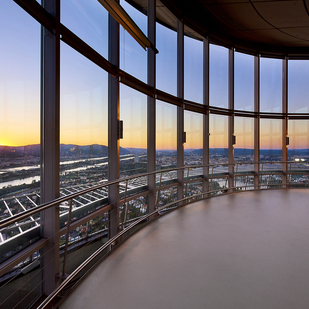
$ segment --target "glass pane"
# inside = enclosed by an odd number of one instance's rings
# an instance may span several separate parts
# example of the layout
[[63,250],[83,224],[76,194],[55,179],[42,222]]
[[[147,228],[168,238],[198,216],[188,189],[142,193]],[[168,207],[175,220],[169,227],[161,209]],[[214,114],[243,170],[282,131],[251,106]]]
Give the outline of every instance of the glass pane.
[[[130,74],[146,83],[147,81],[147,53],[124,28],[120,25],[120,68]],[[126,11],[143,32],[147,37],[147,16],[140,12],[125,1],[121,0],[120,3],[121,5]]]
[[159,52],[156,56],[156,87],[159,89],[169,93],[176,96],[177,94],[177,32],[166,27],[156,22],[156,40],[157,48]]
[[203,104],[203,42],[186,36],[184,38],[184,97],[185,99],[199,103]]
[[108,178],[107,163],[108,165],[108,107],[108,74],[100,68],[68,46],[64,42],[61,45],[61,98],[60,119],[61,117],[60,130],[60,174],[61,186],[64,187],[89,183],[95,183],[100,180]]
[[131,88],[121,84],[120,87],[120,118],[123,122],[123,139],[120,139],[120,177],[124,177],[129,175],[143,173],[147,172],[147,96]]
[[234,133],[236,137],[236,143],[234,146],[234,158],[235,162],[254,162],[254,119],[245,117],[234,117]]
[[[0,52],[0,198],[13,193],[17,194],[24,190],[39,190],[40,186],[40,36],[41,26],[28,14],[24,11],[13,1],[6,0],[1,2],[0,19],[0,38],[2,42]],[[9,210],[5,208],[3,211],[9,214]],[[0,219],[4,215],[1,208]]]
[[157,169],[162,169],[166,168],[175,167],[177,162],[177,107],[173,105],[157,100],[156,103],[156,163]]
[[309,104],[308,100],[309,96],[309,60],[289,60],[288,63],[288,113],[309,113]]
[[228,108],[228,57],[229,53],[228,49],[217,45],[210,44],[209,69],[209,92],[210,106],[212,106],[224,108]]
[[282,120],[274,119],[261,119],[260,122],[260,161],[282,161]]
[[184,145],[184,163],[190,165],[201,165],[203,162],[203,116],[204,115],[188,111],[184,111],[184,130],[186,133],[186,142]]
[[209,134],[210,132],[209,141],[209,160],[210,164],[221,163],[228,163],[228,116],[224,116],[209,114]]
[[234,109],[239,110],[254,111],[254,56],[243,54],[244,53],[235,52],[234,67],[235,65],[234,78]]
[[271,112],[282,113],[282,60],[278,59],[265,58],[261,58],[260,61],[260,112]]
[[[41,25],[13,1],[9,0],[2,0],[1,4],[0,17],[0,38],[1,42],[0,55],[0,198],[0,221],[25,210],[39,204],[40,174],[40,43]],[[41,277],[38,273],[39,262],[32,264],[33,268],[21,276],[21,269],[33,263],[32,257],[27,257],[1,278],[0,303],[0,308],[28,308],[32,302],[39,298],[41,294]],[[0,230],[0,264],[35,241],[39,239],[39,220],[38,215],[17,223]],[[32,233],[26,233],[31,229]]]
[[309,160],[309,120],[289,120],[288,123],[289,146],[288,147],[288,160],[291,161],[303,162]]
[[107,59],[108,57],[108,13],[102,5],[96,0],[61,0],[61,23],[73,32],[91,47]]

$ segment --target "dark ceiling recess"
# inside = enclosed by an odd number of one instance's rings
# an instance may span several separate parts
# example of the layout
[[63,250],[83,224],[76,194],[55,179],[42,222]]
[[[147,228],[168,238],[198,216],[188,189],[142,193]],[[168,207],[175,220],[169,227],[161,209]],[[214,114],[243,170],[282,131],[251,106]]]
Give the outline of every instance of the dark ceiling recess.
[[[189,27],[198,33],[197,37],[203,36],[209,38],[210,42],[217,43],[229,47],[233,47],[237,50],[249,53],[265,55],[277,57],[300,57],[309,58],[309,0],[160,0],[163,4]],[[132,0],[138,4],[147,3],[147,0]],[[160,21],[160,16],[156,16]],[[166,24],[166,20],[162,21]]]

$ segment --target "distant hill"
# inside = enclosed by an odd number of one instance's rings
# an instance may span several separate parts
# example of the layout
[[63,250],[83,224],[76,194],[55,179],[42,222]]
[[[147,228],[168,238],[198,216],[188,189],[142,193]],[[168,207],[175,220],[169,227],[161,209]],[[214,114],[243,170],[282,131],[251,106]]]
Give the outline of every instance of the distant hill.
[[[93,144],[93,145],[82,146],[71,144],[60,144],[60,156],[72,156],[72,157],[81,155],[108,156],[108,147],[104,145]],[[35,145],[19,146],[0,146],[0,158],[8,157],[13,158],[29,156],[33,156],[36,157],[40,156],[40,144]],[[120,147],[120,155],[130,154],[132,152],[124,148]]]
[[[73,144],[60,144],[60,156],[87,156],[91,155],[96,156],[108,156],[108,147],[104,145],[92,144],[94,145],[81,146]],[[15,158],[28,156],[39,157],[40,155],[40,144],[35,145],[19,146],[0,146],[0,158]],[[120,155],[132,154],[141,153],[147,153],[147,149],[133,148],[126,148],[120,147]],[[228,148],[210,148],[209,151],[210,156],[219,155],[224,156],[228,155]],[[273,156],[282,155],[282,151],[279,149],[272,150],[268,149],[261,149],[259,154],[266,156]],[[234,151],[235,156],[246,155],[254,155],[254,149],[243,149],[235,148]],[[289,149],[289,155],[293,155],[295,154],[299,155],[304,154],[304,155],[309,153],[309,149]],[[198,155],[203,155],[203,149],[187,149],[183,151],[185,155],[192,153]],[[175,155],[177,150],[157,150],[156,153],[166,155]]]
[[15,158],[27,156],[27,155],[32,156],[40,156],[40,145],[36,144],[37,145],[17,146],[0,146],[0,157],[4,158],[7,157]]

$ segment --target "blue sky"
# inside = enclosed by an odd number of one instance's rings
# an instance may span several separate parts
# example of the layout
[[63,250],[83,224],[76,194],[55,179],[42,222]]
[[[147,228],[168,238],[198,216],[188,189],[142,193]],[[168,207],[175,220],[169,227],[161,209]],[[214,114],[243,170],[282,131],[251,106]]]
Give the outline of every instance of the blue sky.
[[[0,38],[3,43],[0,50],[0,144],[21,145],[39,143],[40,115],[40,25],[12,0],[2,0],[0,15]],[[95,143],[107,143],[107,73],[97,67],[65,44],[61,42],[61,142],[86,144]],[[61,0],[61,22],[81,38],[104,57],[108,59],[108,14],[97,0]],[[177,33],[157,23],[157,48],[160,52],[157,56],[157,88],[176,95],[177,89]],[[260,102],[261,112],[282,112],[282,60],[261,58]],[[186,99],[202,104],[203,98],[203,42],[185,36],[185,85],[184,94]],[[228,49],[210,44],[210,105],[228,108]],[[235,52],[235,109],[253,111],[254,87],[254,57]],[[289,65],[289,86],[288,90],[289,112],[308,112],[309,78],[309,61],[290,60]],[[120,26],[120,68],[147,83],[147,53]],[[146,112],[146,96],[133,91],[127,87],[121,85],[121,98],[120,102],[121,114],[128,136],[137,129]],[[143,32],[147,35],[147,17],[122,0],[121,3]],[[201,139],[196,130],[193,118],[185,116],[187,135]],[[141,132],[138,144],[145,145],[146,122],[139,126]],[[266,136],[272,132],[261,132]],[[136,104],[141,107],[136,109]],[[133,139],[128,137],[127,141]],[[196,141],[196,145],[201,143]]]

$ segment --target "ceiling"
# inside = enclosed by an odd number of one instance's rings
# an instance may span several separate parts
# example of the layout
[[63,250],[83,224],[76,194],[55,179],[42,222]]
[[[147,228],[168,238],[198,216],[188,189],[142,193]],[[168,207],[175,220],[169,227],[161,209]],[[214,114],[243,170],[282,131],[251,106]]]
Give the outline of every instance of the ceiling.
[[[178,22],[169,11],[173,12],[178,18],[184,21],[185,25],[185,33],[198,38],[207,37],[211,42],[234,48],[240,51],[244,51],[255,54],[281,56],[309,56],[309,0],[161,0],[161,2],[157,0],[157,19],[175,29]],[[147,0],[133,0],[137,6],[142,7],[147,11]]]

